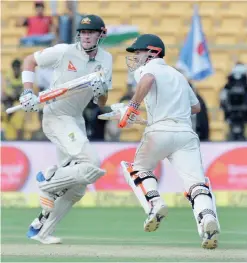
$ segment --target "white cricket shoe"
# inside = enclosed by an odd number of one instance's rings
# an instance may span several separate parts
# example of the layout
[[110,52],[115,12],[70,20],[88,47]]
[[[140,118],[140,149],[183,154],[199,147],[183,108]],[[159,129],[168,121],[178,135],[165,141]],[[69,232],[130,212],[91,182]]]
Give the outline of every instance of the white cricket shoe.
[[203,224],[203,236],[202,247],[206,249],[214,249],[218,247],[218,244],[219,228],[217,220],[214,216],[209,214],[210,215],[205,215],[204,221]]
[[167,207],[164,203],[162,199],[160,199],[156,201],[156,202],[152,207],[147,218],[144,223],[144,231],[148,232],[152,232],[158,229],[162,219],[167,216],[168,212],[168,208]]
[[44,238],[40,237],[39,235],[35,235],[35,236],[30,237],[30,239],[38,241],[43,244],[60,244],[62,243],[62,239],[57,237],[53,236],[50,235]]

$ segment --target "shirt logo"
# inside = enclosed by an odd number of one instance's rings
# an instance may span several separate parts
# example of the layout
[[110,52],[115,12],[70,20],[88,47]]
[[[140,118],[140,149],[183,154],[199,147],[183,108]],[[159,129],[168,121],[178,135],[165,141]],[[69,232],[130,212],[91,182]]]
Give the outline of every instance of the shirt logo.
[[102,68],[102,66],[101,65],[97,65],[94,70],[94,72],[97,72],[101,70]]
[[81,21],[81,24],[90,24],[91,22],[91,21],[87,16],[85,19],[84,17]]
[[69,61],[68,67],[68,71],[72,71],[77,72],[77,70],[71,61]]
[[73,132],[69,134],[68,135],[68,136],[71,140],[72,142],[76,140],[75,135]]

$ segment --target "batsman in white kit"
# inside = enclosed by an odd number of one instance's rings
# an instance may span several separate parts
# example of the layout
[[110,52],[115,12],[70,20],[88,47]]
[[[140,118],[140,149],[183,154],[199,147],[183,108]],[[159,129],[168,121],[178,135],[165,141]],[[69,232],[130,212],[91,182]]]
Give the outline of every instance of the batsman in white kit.
[[127,57],[126,60],[128,68],[133,71],[137,83],[137,87],[134,95],[128,105],[117,111],[120,113],[119,127],[124,128],[130,126],[140,120],[140,115],[139,107],[143,100],[145,104],[147,113],[147,125],[139,146],[136,152],[133,164],[125,162],[121,162],[124,172],[124,176],[136,195],[148,216],[144,224],[144,230],[148,232],[154,231],[159,227],[161,220],[167,216],[167,206],[161,197],[158,188],[157,180],[153,172],[159,161],[167,158],[177,171],[183,181],[187,199],[190,201],[198,229],[199,234],[202,239],[202,247],[209,249],[213,249],[217,247],[220,226],[217,216],[215,200],[209,181],[204,175],[200,151],[200,143],[197,134],[193,131],[191,121],[191,115],[200,112],[200,105],[198,100],[184,76],[171,66],[167,65],[163,59],[165,55],[165,45],[159,37],[151,34],[145,34],[139,36],[133,44],[125,50],[129,52],[134,54]]
[[[32,91],[35,66],[46,67],[53,67],[53,75],[51,88],[56,95],[57,87],[76,84],[74,88],[75,92],[60,100],[54,101],[44,106],[43,111],[43,120],[42,124],[44,132],[51,142],[55,144],[57,149],[59,160],[59,164],[49,168],[44,172],[40,172],[36,177],[40,191],[40,203],[43,210],[39,216],[32,222],[28,231],[27,236],[42,243],[47,244],[61,243],[61,239],[52,235],[58,223],[70,210],[72,206],[84,196],[87,185],[93,183],[105,174],[104,170],[100,169],[100,161],[97,154],[90,144],[86,135],[85,122],[81,114],[91,99],[100,106],[104,106],[107,100],[107,90],[112,88],[111,80],[112,78],[112,55],[98,46],[102,40],[106,35],[106,30],[105,25],[102,19],[95,15],[86,15],[81,20],[80,25],[77,29],[76,43],[72,44],[59,44],[35,53],[25,58],[22,76],[25,90],[20,98],[20,102],[24,110],[29,111],[36,111],[38,108],[37,101],[37,97]],[[100,81],[94,73],[103,70],[104,72],[105,81]],[[46,157],[49,158],[49,152]]]

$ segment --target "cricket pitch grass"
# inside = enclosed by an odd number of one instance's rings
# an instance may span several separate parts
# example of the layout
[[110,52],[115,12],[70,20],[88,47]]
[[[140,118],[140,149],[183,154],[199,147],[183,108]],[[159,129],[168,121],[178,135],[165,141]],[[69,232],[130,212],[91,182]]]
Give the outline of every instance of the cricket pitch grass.
[[145,213],[139,208],[74,208],[59,225],[55,234],[63,239],[64,244],[58,245],[43,245],[26,238],[26,234],[28,226],[35,216],[39,213],[39,209],[2,208],[1,235],[1,262],[122,262],[192,262],[247,262],[247,208],[219,208],[218,212],[221,225],[221,234],[219,244],[219,248],[215,250],[205,250],[200,247],[201,241],[196,230],[196,226],[192,212],[190,208],[170,208],[168,218],[163,221],[159,229],[155,232],[151,233],[147,233],[143,231],[143,223],[145,219]]

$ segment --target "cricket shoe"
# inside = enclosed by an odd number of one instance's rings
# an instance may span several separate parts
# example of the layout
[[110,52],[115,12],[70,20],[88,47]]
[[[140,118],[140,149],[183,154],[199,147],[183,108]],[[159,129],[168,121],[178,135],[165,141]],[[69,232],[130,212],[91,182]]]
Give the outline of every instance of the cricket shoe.
[[48,236],[44,238],[39,236],[40,235],[37,235],[30,237],[30,239],[35,240],[43,244],[60,244],[62,243],[62,239],[54,236],[48,235]]
[[214,216],[209,214],[210,215],[205,215],[203,225],[203,235],[202,239],[203,239],[202,243],[202,247],[206,249],[214,249],[218,247],[218,237],[220,232],[217,220]]
[[39,233],[41,229],[42,228],[45,221],[41,220],[38,219],[40,218],[35,218],[33,222],[31,224],[29,228],[27,233],[27,237],[33,240],[39,241],[40,243],[45,244],[61,244],[62,242],[62,240],[60,238],[56,237],[50,235],[46,237],[45,238],[40,236]]
[[38,217],[34,219],[29,228],[27,233],[27,237],[30,238],[38,234],[41,229],[49,216],[49,213],[45,212],[45,210],[43,210]]
[[167,216],[168,212],[168,208],[167,207],[161,199],[159,198],[154,205],[152,203],[152,207],[147,218],[144,223],[144,231],[148,232],[152,232],[158,229],[159,226],[163,218]]

